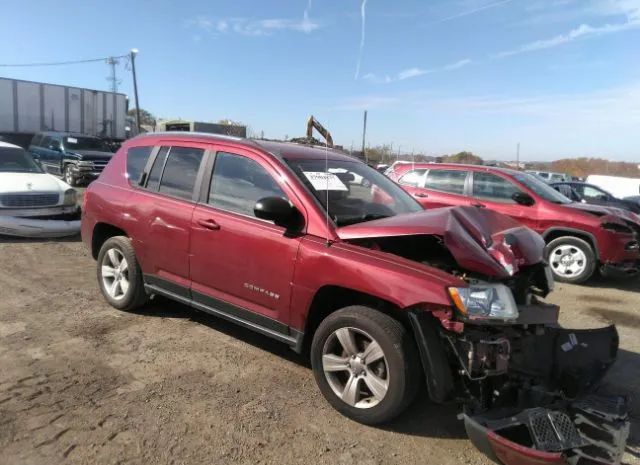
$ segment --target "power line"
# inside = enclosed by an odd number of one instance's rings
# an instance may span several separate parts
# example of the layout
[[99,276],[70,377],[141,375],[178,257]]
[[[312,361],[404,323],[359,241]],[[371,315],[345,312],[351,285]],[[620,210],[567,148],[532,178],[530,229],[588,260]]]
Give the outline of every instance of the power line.
[[129,57],[129,53],[125,55],[115,56],[99,58],[82,60],[81,60],[54,62],[27,63],[13,64],[6,64],[0,63],[0,67],[29,67],[52,66],[67,65],[88,63],[95,62],[103,62],[110,59],[127,58]]

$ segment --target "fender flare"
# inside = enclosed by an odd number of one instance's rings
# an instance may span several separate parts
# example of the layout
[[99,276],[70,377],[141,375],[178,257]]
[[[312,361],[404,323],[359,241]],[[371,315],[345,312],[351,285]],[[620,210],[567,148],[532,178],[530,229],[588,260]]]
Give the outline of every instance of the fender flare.
[[586,231],[568,227],[550,227],[541,234],[546,243],[548,237],[551,233],[560,232],[564,232],[569,233],[566,235],[575,236],[584,236],[588,237],[592,244],[594,249],[594,253],[597,260],[600,260],[600,254],[597,241],[594,235]]

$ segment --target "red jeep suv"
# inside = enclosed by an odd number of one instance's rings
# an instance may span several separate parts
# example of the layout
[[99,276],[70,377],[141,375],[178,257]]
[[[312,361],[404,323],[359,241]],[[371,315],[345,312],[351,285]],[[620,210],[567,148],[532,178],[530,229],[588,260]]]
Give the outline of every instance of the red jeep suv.
[[500,213],[465,206],[426,211],[395,183],[362,162],[338,152],[303,145],[249,140],[192,133],[156,133],[128,140],[85,194],[82,223],[82,237],[97,262],[97,281],[106,300],[117,309],[134,310],[156,294],[228,320],[288,344],[296,351],[308,353],[319,389],[333,407],[350,418],[370,425],[387,421],[406,409],[422,385],[434,401],[463,403],[465,426],[472,441],[493,460],[507,464],[564,463],[589,453],[607,463],[617,463],[628,424],[623,400],[584,395],[604,374],[617,356],[618,338],[615,326],[590,330],[566,330],[557,325],[558,307],[542,302],[554,283],[543,258],[544,243],[539,235]]
[[533,175],[515,170],[473,165],[417,163],[403,163],[395,166],[389,177],[395,180],[425,208],[433,208],[445,206],[472,206],[494,210],[509,216],[541,234],[547,244],[545,257],[558,281],[581,283],[590,278],[598,266],[605,273],[628,276],[636,275],[640,266],[640,254],[638,240],[640,232],[640,217],[625,210],[573,202]]

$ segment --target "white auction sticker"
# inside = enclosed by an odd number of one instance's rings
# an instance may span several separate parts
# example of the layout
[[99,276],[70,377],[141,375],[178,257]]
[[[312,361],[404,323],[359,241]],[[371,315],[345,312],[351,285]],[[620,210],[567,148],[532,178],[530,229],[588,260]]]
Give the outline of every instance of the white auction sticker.
[[67,140],[67,142],[71,144],[75,144],[79,142],[78,141],[77,139],[72,137],[68,137]]
[[348,189],[344,183],[333,173],[321,172],[304,172],[304,174],[311,183],[315,190],[344,191],[348,191]]

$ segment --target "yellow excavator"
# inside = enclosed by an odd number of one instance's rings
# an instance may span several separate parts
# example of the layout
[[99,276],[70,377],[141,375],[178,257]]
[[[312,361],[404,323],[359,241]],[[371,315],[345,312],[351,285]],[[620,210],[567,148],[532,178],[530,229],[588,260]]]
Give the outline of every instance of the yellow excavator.
[[[333,140],[331,135],[329,131],[318,121],[317,121],[312,114],[307,121],[306,137],[298,138],[291,139],[292,142],[302,143],[306,144],[315,145],[325,145],[331,148],[334,147]],[[326,142],[324,143],[317,139],[313,137],[313,128],[324,138]]]

